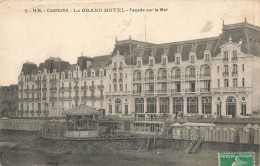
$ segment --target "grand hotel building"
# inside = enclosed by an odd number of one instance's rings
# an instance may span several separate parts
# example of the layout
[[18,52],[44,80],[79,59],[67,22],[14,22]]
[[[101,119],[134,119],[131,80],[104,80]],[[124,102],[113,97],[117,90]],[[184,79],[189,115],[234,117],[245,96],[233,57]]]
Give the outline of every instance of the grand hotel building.
[[105,114],[111,115],[128,116],[165,113],[172,114],[181,112],[185,115],[190,114],[232,115],[239,116],[250,115],[259,111],[260,107],[260,27],[250,24],[246,20],[241,23],[225,25],[223,22],[222,33],[217,37],[161,44],[156,44],[132,40],[130,36],[129,40],[116,41],[112,55],[92,57],[79,56],[76,64],[71,64],[58,58],[50,58],[46,60],[38,66],[36,64],[27,62],[23,66],[19,78],[19,107],[18,116],[25,117],[55,117],[62,116],[62,111],[83,104],[103,110]]

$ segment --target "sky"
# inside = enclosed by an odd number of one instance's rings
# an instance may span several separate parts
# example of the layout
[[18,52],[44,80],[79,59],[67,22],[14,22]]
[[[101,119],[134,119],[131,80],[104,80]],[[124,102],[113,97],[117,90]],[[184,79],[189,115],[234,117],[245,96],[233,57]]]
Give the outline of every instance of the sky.
[[[82,51],[84,56],[92,56],[108,55],[113,51],[115,40],[125,40],[131,38],[135,40],[145,41],[153,43],[164,43],[202,38],[219,36],[222,27],[222,23],[231,24],[243,22],[246,17],[249,23],[259,26],[260,22],[260,1],[255,0],[239,0],[235,1],[231,0],[186,0],[182,1],[178,0],[172,1],[166,0],[156,1],[152,0],[148,1],[117,1],[119,0],[110,1],[63,1],[59,0],[53,1],[46,0],[20,1],[0,1],[0,86],[5,86],[18,83],[18,77],[21,71],[23,63],[32,62],[38,65],[50,57],[59,57],[63,60],[68,61],[72,64],[77,62],[77,56],[81,56]],[[105,8],[123,8],[127,12],[82,12],[83,9],[92,9],[92,8],[105,10]],[[130,8],[135,9],[154,9],[150,12],[129,12]],[[46,12],[51,9],[68,9],[70,12]],[[30,12],[26,13],[25,10],[29,11],[33,9],[40,9],[45,12]],[[155,8],[162,8],[166,11],[155,12]],[[79,9],[81,12],[73,12],[75,9]]]

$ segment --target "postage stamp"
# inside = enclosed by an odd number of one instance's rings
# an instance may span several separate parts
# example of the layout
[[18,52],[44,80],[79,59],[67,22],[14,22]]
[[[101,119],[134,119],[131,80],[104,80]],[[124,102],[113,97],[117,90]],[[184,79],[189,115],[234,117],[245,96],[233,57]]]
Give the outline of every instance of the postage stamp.
[[255,166],[255,153],[253,152],[239,152],[237,153],[219,153],[218,156],[219,166]]

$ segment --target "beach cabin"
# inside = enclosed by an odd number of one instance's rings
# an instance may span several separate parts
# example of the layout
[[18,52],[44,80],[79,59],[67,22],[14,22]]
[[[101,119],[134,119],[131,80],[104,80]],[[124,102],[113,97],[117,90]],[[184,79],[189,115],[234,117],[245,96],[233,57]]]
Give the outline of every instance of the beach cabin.
[[130,124],[130,130],[132,134],[149,135],[158,136],[163,135],[164,130],[165,128],[165,124],[164,122],[152,121],[135,121]]
[[172,134],[173,138],[177,139],[181,139],[182,137],[182,125],[179,123],[175,123],[171,125],[172,129]]
[[66,121],[67,127],[65,133],[65,137],[95,137],[99,136],[98,132],[99,122],[99,118],[101,115],[101,113],[94,108],[88,107],[90,106],[84,105],[83,104],[76,107],[74,107],[63,112],[62,114],[66,116]]
[[212,123],[194,123],[189,122],[185,123],[181,126],[185,127],[182,129],[187,130],[187,127],[190,127],[190,136],[198,135],[199,137],[204,136],[205,136],[206,131],[207,133],[208,128],[212,127],[216,127],[216,125]]

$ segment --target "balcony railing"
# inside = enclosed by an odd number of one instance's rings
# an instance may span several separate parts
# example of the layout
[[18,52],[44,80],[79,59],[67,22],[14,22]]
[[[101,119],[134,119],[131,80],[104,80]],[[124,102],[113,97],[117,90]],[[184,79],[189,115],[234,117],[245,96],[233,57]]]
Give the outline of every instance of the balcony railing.
[[83,90],[87,90],[88,87],[86,86],[81,86],[82,91]]
[[158,80],[166,80],[167,78],[167,76],[158,76]]
[[146,95],[147,94],[154,93],[154,90],[145,90]]
[[203,61],[207,62],[210,62],[210,59],[207,58]]
[[47,98],[46,97],[42,97],[42,100],[47,100]]
[[41,83],[41,80],[35,80],[35,83]]
[[237,57],[232,57],[232,61],[237,61]]
[[98,85],[98,89],[100,90],[104,89],[104,85]]
[[47,79],[43,79],[42,82],[47,82]]
[[182,77],[179,75],[172,75],[171,78],[174,79],[180,79]]
[[171,93],[180,93],[181,91],[181,89],[171,89]]
[[133,93],[134,94],[141,94],[141,91],[134,90]]
[[89,89],[92,90],[96,89],[96,86],[95,85],[91,85],[90,87],[89,85]]
[[180,64],[180,61],[176,61],[175,64]]
[[195,74],[188,74],[184,76],[186,77],[184,78],[195,78],[196,77]]
[[123,70],[123,67],[119,67],[119,70]]
[[42,87],[42,91],[47,91],[47,87],[43,88]]
[[57,97],[50,97],[50,100],[57,100]]
[[78,81],[79,79],[79,77],[74,77],[73,80]]
[[141,81],[141,78],[133,78],[133,81]]
[[205,74],[200,74],[200,77],[211,77],[211,74],[209,73],[203,73]]
[[200,88],[200,92],[210,92],[211,91],[210,88]]
[[119,78],[119,82],[123,82],[123,79],[121,78]]
[[81,99],[84,100],[88,99],[88,96],[83,96],[85,95],[81,96]]
[[167,93],[167,89],[158,89],[157,92],[160,93]]
[[60,100],[71,100],[71,97],[69,96],[63,97],[65,96],[61,97],[60,96]]
[[69,87],[61,87],[61,90],[71,90],[73,88]]
[[37,98],[39,97],[35,98],[35,100],[40,101],[41,99],[42,98]]
[[50,82],[57,82],[57,79],[50,79]]
[[79,96],[75,96],[74,99],[75,100],[79,100]]
[[195,89],[189,88],[190,89],[185,89],[185,92],[195,92]]
[[238,75],[238,71],[233,71],[232,74],[232,76],[237,76]]
[[117,79],[113,79],[113,83],[116,83],[117,81]]
[[223,76],[229,76],[229,72],[223,72]]
[[41,91],[41,88],[37,88],[34,90],[38,91]]
[[154,77],[145,77],[146,80],[154,80]]
[[57,87],[51,87],[50,90],[53,91],[57,91]]
[[230,60],[227,58],[223,58],[223,62],[228,62]]
[[113,71],[117,71],[117,67],[115,67],[114,66]]

